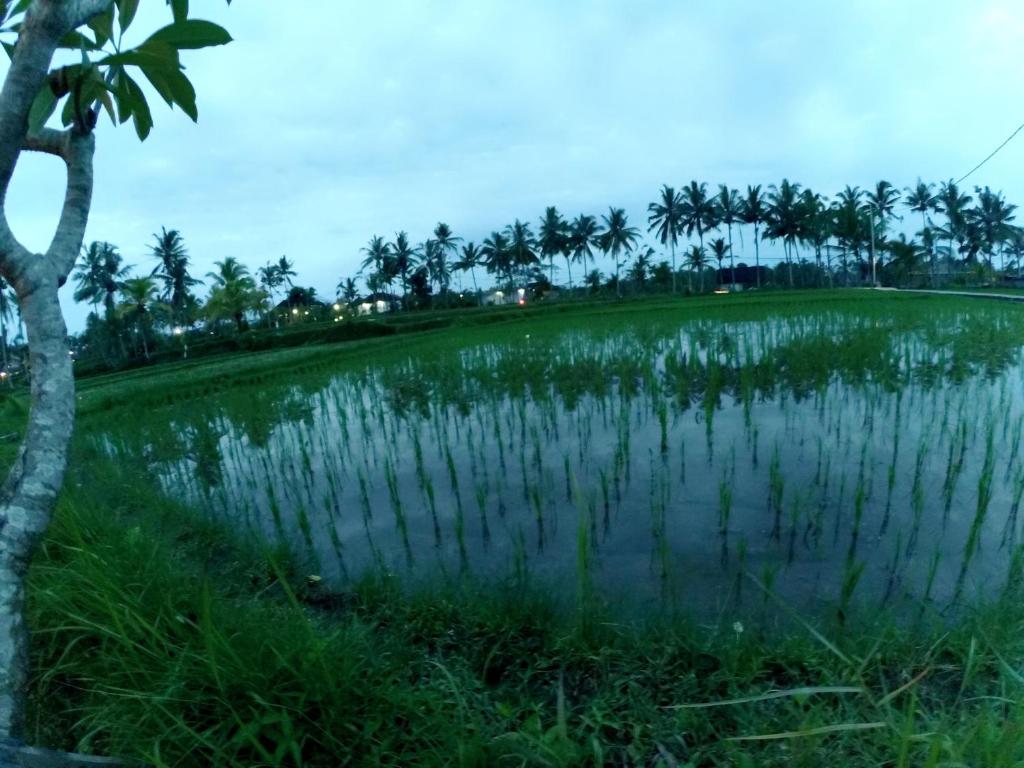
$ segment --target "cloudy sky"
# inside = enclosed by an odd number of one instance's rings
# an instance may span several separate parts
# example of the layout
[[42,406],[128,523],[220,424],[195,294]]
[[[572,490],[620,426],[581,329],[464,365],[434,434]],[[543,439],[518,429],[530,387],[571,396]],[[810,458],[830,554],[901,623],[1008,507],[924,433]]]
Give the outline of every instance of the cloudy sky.
[[[154,102],[156,129],[141,145],[130,127],[99,127],[95,200],[87,240],[111,240],[140,272],[152,269],[147,246],[162,226],[182,231],[200,275],[226,255],[255,267],[285,253],[297,263],[300,282],[331,296],[340,277],[355,274],[368,237],[404,229],[418,242],[442,219],[466,239],[479,240],[518,217],[533,222],[552,203],[569,215],[621,206],[646,230],[646,206],[664,182],[680,186],[693,179],[736,186],[778,183],[784,176],[830,195],[848,184],[867,186],[884,177],[902,188],[920,176],[935,181],[962,176],[1024,121],[1019,85],[1024,81],[1024,8],[1011,0],[856,0],[846,3],[794,0],[559,2],[414,2],[314,0],[285,4],[259,0],[192,0],[193,15],[219,21],[236,39],[226,48],[187,53],[185,59],[199,95],[199,124]],[[24,242],[34,249],[46,248],[64,192],[62,166],[51,158],[23,155],[7,202],[9,220]],[[1024,133],[967,182],[1001,188],[1012,201],[1024,203]],[[162,2],[144,0],[135,28],[146,34],[169,19]],[[72,305],[69,286],[63,292],[72,331],[82,327],[86,308]]]

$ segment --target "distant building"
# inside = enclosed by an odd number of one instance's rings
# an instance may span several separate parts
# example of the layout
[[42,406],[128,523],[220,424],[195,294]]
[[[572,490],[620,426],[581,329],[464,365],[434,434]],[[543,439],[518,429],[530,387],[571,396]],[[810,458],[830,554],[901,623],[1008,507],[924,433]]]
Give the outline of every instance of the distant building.
[[364,297],[357,299],[349,304],[350,308],[359,315],[381,314],[399,309],[402,303],[400,297],[390,294],[382,292],[374,292]]

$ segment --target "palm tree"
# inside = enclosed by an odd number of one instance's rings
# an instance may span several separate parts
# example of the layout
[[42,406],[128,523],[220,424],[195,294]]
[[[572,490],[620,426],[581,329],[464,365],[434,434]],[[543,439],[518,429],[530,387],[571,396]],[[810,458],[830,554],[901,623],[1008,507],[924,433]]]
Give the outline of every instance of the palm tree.
[[1018,278],[1024,273],[1024,229],[1014,225],[1011,229],[1007,239],[1007,245],[1009,253],[1015,265]]
[[541,254],[549,260],[549,281],[554,285],[554,260],[556,255],[560,254],[567,255],[569,248],[569,225],[558,211],[555,206],[550,206],[545,209],[545,213],[540,222],[538,243]]
[[756,276],[756,287],[761,288],[761,277],[759,261],[759,226],[766,221],[767,211],[764,199],[761,194],[761,185],[754,185],[747,188],[747,194],[743,202],[741,216],[743,222],[754,226],[754,233]]
[[114,298],[119,288],[120,283],[131,267],[122,265],[122,258],[115,246],[107,242],[93,242],[83,250],[84,263],[79,267],[74,276],[77,286],[74,296],[75,301],[87,301],[93,305],[95,311],[100,302],[104,303],[106,318],[113,318],[115,307]]
[[724,258],[731,250],[731,246],[726,243],[725,239],[719,237],[710,242],[710,246],[711,252],[718,262],[718,271],[716,274],[716,284],[720,284],[720,276],[722,269],[722,263]]
[[[910,210],[921,214],[922,222],[922,238],[924,232],[929,230],[927,214],[938,210],[939,204],[938,199],[933,192],[933,184],[923,182],[919,177],[916,184],[913,188],[907,188],[904,203]],[[928,248],[930,279],[931,286],[935,287],[937,280],[934,248]]]
[[380,273],[383,269],[385,257],[390,254],[390,245],[381,237],[376,235],[372,237],[367,246],[361,250],[366,255],[361,264],[361,271],[369,270],[373,273]]
[[997,246],[1001,255],[1001,270],[1005,272],[1005,250],[1003,246],[1008,239],[1013,228],[1012,222],[1015,218],[1016,206],[1008,203],[1000,192],[993,192],[988,186],[983,188],[976,187],[975,191],[978,196],[978,206],[969,213],[971,217],[977,224],[981,235],[984,251],[991,261]]
[[704,287],[703,274],[703,270],[707,263],[705,250],[702,246],[692,245],[687,254],[687,261],[691,271],[691,292],[692,290],[692,270],[698,271],[700,280],[700,292],[703,293]]
[[[597,220],[594,216],[581,214],[571,223],[570,240],[570,247],[572,260],[582,263],[585,272],[588,259],[593,263],[595,259],[594,248],[598,246],[598,240],[599,236]],[[570,289],[572,287],[570,271]],[[567,266],[569,261],[567,257]]]
[[137,335],[141,340],[144,356],[148,360],[150,356],[147,332],[152,326],[158,300],[158,293],[156,284],[152,276],[131,278],[124,280],[120,285],[122,297],[122,302],[118,309],[121,316],[126,322],[129,327],[134,327]]
[[443,283],[443,289],[446,293],[445,298],[446,307],[449,303],[447,292],[450,284],[451,270],[449,266],[449,256],[457,253],[458,245],[463,238],[454,236],[450,228],[446,223],[440,222],[436,226],[433,232],[438,252],[435,256],[435,269],[434,274],[441,278]]
[[350,304],[356,300],[359,296],[359,290],[356,280],[351,277],[341,279],[337,287],[338,293],[345,302]]
[[[871,228],[871,243],[872,265],[874,269],[876,246],[876,237],[879,242],[878,244],[884,246],[887,224],[888,220],[895,217],[895,207],[900,197],[899,191],[888,181],[882,180],[876,183],[875,189],[867,193],[865,205],[872,219]],[[874,273],[871,278],[874,280]]]
[[287,283],[290,288],[293,284],[291,278],[297,275],[293,262],[288,259],[286,255],[282,255],[277,262],[277,273],[282,280]]
[[408,288],[409,276],[416,263],[415,249],[409,243],[408,236],[405,231],[396,232],[395,241],[389,245],[394,269],[401,281],[403,293],[403,306],[408,307]]
[[679,236],[683,229],[683,195],[667,184],[662,186],[660,202],[651,202],[648,207],[649,215],[648,220],[649,226],[648,231],[655,231],[661,244],[670,246],[672,265],[672,292],[676,293],[677,268],[676,257],[676,248]]
[[619,259],[620,254],[624,252],[628,254],[635,245],[639,237],[637,228],[629,226],[625,209],[610,207],[608,215],[603,215],[604,229],[599,235],[601,248],[606,256],[611,255],[615,264],[615,275],[617,296],[621,297],[621,287],[619,283],[619,271],[621,265]]
[[802,208],[800,204],[800,185],[784,179],[779,186],[772,185],[768,197],[768,217],[765,236],[772,240],[783,239],[784,253],[788,268],[789,288],[794,287],[793,270],[791,254],[802,231]]
[[838,194],[833,206],[833,218],[834,234],[839,242],[841,250],[841,263],[843,267],[845,285],[849,284],[848,256],[852,252],[859,265],[861,248],[868,238],[869,222],[865,221],[864,208],[862,204],[863,192],[856,186],[848,186]]
[[638,252],[633,263],[627,273],[627,277],[634,285],[634,292],[641,292],[645,287],[648,274],[650,269],[652,256],[655,254],[654,249],[648,246],[644,251]]
[[189,305],[190,289],[202,282],[189,274],[189,256],[182,237],[177,230],[162,228],[160,234],[154,234],[155,244],[150,247],[151,254],[159,261],[150,275],[159,279],[163,284],[162,299],[170,305],[172,321],[179,325],[191,325],[185,313]]
[[509,240],[503,233],[494,230],[489,237],[484,239],[481,249],[481,253],[488,272],[498,275],[500,281],[503,277],[506,281],[506,286],[512,282],[512,265]]
[[717,220],[727,226],[729,251],[731,266],[731,283],[735,285],[735,262],[732,244],[732,225],[741,221],[742,205],[738,193],[722,183],[715,201],[717,206]]
[[525,275],[527,269],[537,263],[536,247],[537,243],[528,224],[516,219],[513,224],[506,226],[505,233],[509,242],[508,248],[511,265],[513,269],[517,268]]
[[[813,247],[815,252],[815,261],[817,266],[820,286],[820,275],[823,270],[822,263],[822,252],[828,248],[828,240],[833,234],[833,217],[831,208],[820,194],[813,192],[809,189],[804,189],[801,198],[801,204],[804,209],[802,219],[802,239]],[[832,285],[831,261],[829,257],[828,262],[828,274],[830,286]]]
[[480,293],[475,275],[475,269],[484,264],[484,256],[482,250],[476,246],[472,241],[462,246],[461,257],[453,266],[457,269],[464,272],[469,271],[473,280],[474,291],[477,295],[479,302]]
[[917,267],[920,261],[921,248],[919,244],[913,241],[907,241],[905,234],[901,233],[898,239],[889,241],[884,245],[890,256],[890,262],[891,268],[894,272],[894,281],[900,283],[910,276]]
[[972,201],[971,197],[960,192],[955,182],[951,180],[943,183],[937,196],[942,211],[947,216],[948,226],[947,232],[949,243],[949,255],[952,259],[954,252],[953,243],[955,239],[963,243],[965,239],[967,222],[966,213],[968,207]]
[[717,213],[715,203],[707,196],[707,184],[691,181],[690,185],[683,190],[682,222],[688,237],[692,235],[695,230],[698,234],[701,249],[705,244],[703,238],[705,232],[717,226]]
[[258,288],[247,268],[233,257],[227,257],[223,260],[214,262],[218,271],[207,273],[212,282],[211,290],[206,306],[206,313],[212,320],[233,319],[239,332],[243,330],[245,314],[261,307],[267,301],[267,294]]

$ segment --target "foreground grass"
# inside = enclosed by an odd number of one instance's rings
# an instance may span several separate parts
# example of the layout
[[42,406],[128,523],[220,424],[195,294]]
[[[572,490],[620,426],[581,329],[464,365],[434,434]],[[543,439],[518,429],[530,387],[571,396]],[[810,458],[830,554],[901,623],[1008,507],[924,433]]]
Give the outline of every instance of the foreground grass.
[[34,686],[29,738],[39,744],[138,758],[159,766],[507,765],[858,766],[1018,765],[1024,757],[1024,722],[1020,702],[1024,680],[1012,665],[1024,657],[1024,612],[1015,596],[967,617],[950,630],[929,619],[909,627],[872,623],[842,633],[824,623],[817,638],[806,626],[695,627],[678,621],[626,627],[602,620],[599,607],[570,613],[518,584],[485,594],[464,583],[404,595],[381,577],[345,595],[329,595],[281,558],[249,549],[224,528],[197,520],[190,511],[154,496],[147,484],[93,458],[79,458],[65,497],[31,572]]

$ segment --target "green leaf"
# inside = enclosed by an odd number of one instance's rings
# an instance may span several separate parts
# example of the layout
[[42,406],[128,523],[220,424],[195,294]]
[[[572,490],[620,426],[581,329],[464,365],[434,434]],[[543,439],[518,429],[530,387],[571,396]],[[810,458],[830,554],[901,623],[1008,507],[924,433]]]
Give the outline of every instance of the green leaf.
[[119,11],[118,18],[118,22],[122,33],[130,26],[136,14],[140,0],[117,0],[118,9]]
[[99,45],[78,31],[72,31],[59,41],[58,47],[77,50],[81,49],[90,50],[96,50]]
[[223,45],[231,42],[232,38],[224,28],[214,23],[202,20],[191,19],[175,23],[164,27],[151,35],[147,42],[152,41],[158,41],[166,43],[179,50],[188,49],[198,49],[211,46]]
[[92,69],[83,85],[80,96],[83,109],[91,108],[92,103],[98,100],[107,112],[112,122],[117,123],[112,100],[110,99],[109,87],[97,70]]
[[173,17],[175,23],[180,23],[186,20],[188,16],[189,4],[188,0],[169,0],[172,8]]
[[179,69],[158,69],[142,67],[142,72],[168,105],[176,104],[195,122],[198,117],[196,102],[196,92],[188,79]]
[[13,59],[14,51],[15,48],[14,45],[5,41],[0,41],[0,45],[2,45],[9,58],[9,59]]
[[136,82],[126,73],[121,73],[131,100],[133,122],[140,140],[145,140],[148,136],[153,125],[153,121],[149,107],[143,92]]
[[94,35],[96,39],[96,48],[102,48],[113,36],[113,28],[114,8],[111,6],[102,13],[95,16],[88,21],[87,25]]
[[46,83],[37,94],[30,108],[28,118],[28,129],[30,133],[38,132],[45,124],[54,111],[57,104],[57,100],[50,88]]
[[171,70],[176,70],[180,68],[180,62],[177,50],[173,46],[161,41],[148,40],[136,48],[107,56],[96,63],[101,66],[110,66],[114,65],[146,67],[151,68],[163,68]]
[[132,116],[134,107],[132,99],[132,95],[127,85],[126,79],[127,77],[122,68],[117,67],[114,79],[113,93],[119,120],[122,124]]

